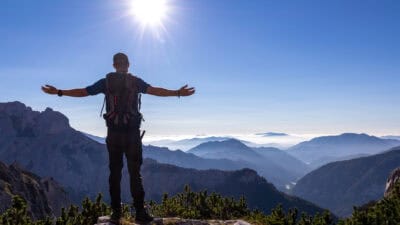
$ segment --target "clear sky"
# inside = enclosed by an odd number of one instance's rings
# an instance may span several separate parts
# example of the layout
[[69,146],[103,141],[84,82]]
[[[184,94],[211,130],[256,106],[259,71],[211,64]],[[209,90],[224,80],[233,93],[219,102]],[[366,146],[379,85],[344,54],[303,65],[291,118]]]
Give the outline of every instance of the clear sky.
[[160,98],[144,95],[142,109],[146,121],[144,126],[149,136],[212,134],[247,134],[271,131],[298,134],[332,134],[346,132],[363,132],[380,135],[389,134],[400,134],[400,0],[337,0],[333,1],[237,0],[166,0],[169,6],[168,17],[164,22],[164,30],[155,31],[150,29],[143,31],[133,16],[126,16],[129,9],[126,0],[1,0],[0,5],[0,102],[19,100],[39,111],[50,107],[67,115],[74,128],[98,135],[105,136],[104,120],[98,116],[104,95],[78,99],[45,95],[41,92],[40,86],[47,83],[62,89],[86,87],[112,71],[112,54],[121,51],[127,53],[131,61],[131,71],[152,85],[175,89],[187,83],[197,89],[195,96],[188,98]]

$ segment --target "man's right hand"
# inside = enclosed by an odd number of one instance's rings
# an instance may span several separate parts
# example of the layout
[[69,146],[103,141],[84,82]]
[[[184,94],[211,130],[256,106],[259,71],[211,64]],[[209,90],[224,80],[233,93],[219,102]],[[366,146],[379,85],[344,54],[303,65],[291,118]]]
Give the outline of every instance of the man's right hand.
[[48,94],[55,95],[53,94],[57,94],[58,90],[58,89],[53,86],[46,84],[46,85],[41,87],[42,91]]
[[194,94],[195,93],[195,89],[192,87],[188,88],[188,85],[186,85],[177,90],[170,90],[158,87],[155,87],[149,86],[146,91],[147,94],[158,96],[189,96]]

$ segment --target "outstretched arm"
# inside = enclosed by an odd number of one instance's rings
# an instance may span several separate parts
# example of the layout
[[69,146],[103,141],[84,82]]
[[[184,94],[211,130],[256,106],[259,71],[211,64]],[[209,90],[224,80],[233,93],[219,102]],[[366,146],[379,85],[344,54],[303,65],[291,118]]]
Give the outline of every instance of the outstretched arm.
[[63,96],[78,97],[84,97],[88,96],[88,94],[85,88],[76,89],[64,90],[60,90],[51,85],[46,85],[41,87],[42,91],[48,94],[54,95],[58,94],[59,91],[62,91],[61,92]]
[[186,85],[177,90],[170,90],[158,87],[151,87],[151,86],[147,88],[146,93],[149,94],[157,96],[167,97],[168,96],[179,96],[177,97],[184,96],[189,96],[194,94],[195,92],[195,91],[194,87],[192,87],[188,88],[188,85]]

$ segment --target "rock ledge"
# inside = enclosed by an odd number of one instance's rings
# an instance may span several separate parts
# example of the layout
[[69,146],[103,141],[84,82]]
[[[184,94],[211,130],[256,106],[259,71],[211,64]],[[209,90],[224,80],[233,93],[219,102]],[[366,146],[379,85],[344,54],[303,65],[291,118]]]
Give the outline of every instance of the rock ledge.
[[[173,218],[155,218],[155,220],[148,224],[155,225],[251,225],[251,224],[242,220],[203,220],[187,219],[183,219],[175,217],[171,217]],[[96,225],[112,225],[112,223],[109,223],[109,216],[101,216],[103,217],[99,217]],[[123,220],[122,221],[121,225],[141,225],[143,224],[136,223],[131,221]]]

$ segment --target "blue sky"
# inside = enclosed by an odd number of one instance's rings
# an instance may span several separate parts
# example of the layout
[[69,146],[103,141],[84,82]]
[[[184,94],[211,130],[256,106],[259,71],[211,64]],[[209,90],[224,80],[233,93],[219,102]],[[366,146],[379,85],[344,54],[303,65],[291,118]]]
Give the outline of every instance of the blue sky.
[[152,85],[175,89],[187,83],[196,87],[197,93],[191,98],[160,98],[144,95],[142,110],[146,120],[144,126],[149,136],[212,134],[246,134],[270,131],[300,134],[333,134],[345,132],[364,132],[377,135],[400,134],[400,107],[398,103],[400,86],[400,1],[342,0],[333,1],[207,0],[169,0],[170,10],[164,24],[166,30],[157,35],[148,29],[142,36],[140,27],[131,16],[126,16],[128,9],[125,0],[71,0],[65,1],[43,0],[2,0],[0,4],[0,102],[19,100],[39,111],[50,107],[67,115],[73,128],[99,135],[105,135],[104,121],[98,116],[104,95],[79,99],[44,95],[40,90],[40,86],[47,83],[62,89],[85,87],[93,83],[112,70],[112,54],[121,51],[128,53],[131,61],[131,71]]

